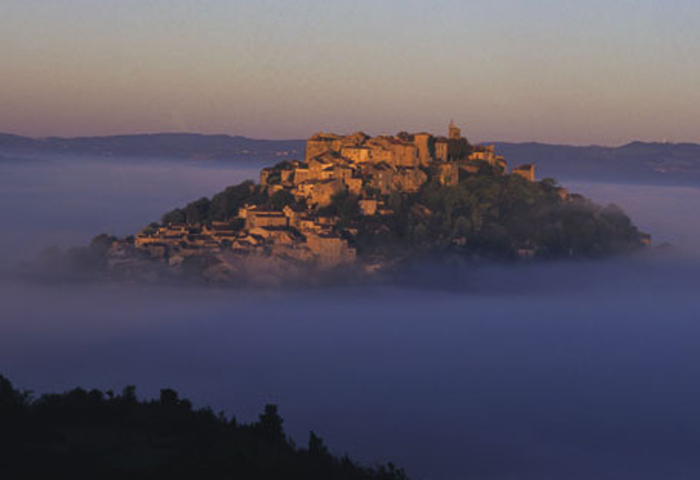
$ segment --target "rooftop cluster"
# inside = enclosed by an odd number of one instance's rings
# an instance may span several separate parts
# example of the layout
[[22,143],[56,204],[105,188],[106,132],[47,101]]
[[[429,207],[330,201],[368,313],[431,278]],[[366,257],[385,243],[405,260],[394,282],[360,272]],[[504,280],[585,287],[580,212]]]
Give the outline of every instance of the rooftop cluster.
[[[219,258],[227,267],[218,269],[218,275],[240,269],[234,267],[244,256],[310,263],[323,268],[355,263],[356,255],[354,240],[357,230],[352,228],[338,228],[342,218],[330,206],[340,197],[346,196],[355,199],[361,215],[369,217],[391,216],[394,212],[387,203],[390,193],[413,194],[429,181],[435,180],[442,185],[457,185],[466,175],[475,174],[484,163],[504,175],[506,171],[506,160],[494,153],[494,146],[472,146],[452,122],[446,138],[424,133],[371,137],[361,132],[344,136],[319,132],[308,139],[304,161],[285,161],[261,171],[259,185],[247,185],[253,194],[238,207],[234,215],[230,212],[222,218],[191,218],[183,211],[175,211],[165,216],[161,225],[153,225],[135,236],[133,247],[177,269],[190,257],[200,257],[205,254]],[[123,246],[113,254],[112,264],[125,266],[129,261]],[[513,172],[534,182],[534,166],[523,166]]]

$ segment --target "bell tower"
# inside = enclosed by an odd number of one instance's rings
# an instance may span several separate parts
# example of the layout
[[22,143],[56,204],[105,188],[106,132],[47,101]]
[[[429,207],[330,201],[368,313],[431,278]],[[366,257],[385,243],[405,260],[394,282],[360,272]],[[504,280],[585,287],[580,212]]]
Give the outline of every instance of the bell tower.
[[460,129],[455,125],[453,120],[451,120],[449,125],[448,134],[448,138],[451,139],[457,140],[461,138],[462,137],[461,133],[461,129]]

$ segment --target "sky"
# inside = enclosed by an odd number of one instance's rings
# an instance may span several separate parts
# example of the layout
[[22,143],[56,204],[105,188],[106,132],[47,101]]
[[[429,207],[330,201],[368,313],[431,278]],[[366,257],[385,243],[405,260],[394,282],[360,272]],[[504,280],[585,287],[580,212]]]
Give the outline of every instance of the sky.
[[70,136],[181,131],[241,135],[260,138],[305,138],[315,131],[393,133],[402,130],[442,133],[453,118],[470,140],[538,141],[554,143],[619,145],[634,140],[700,141],[700,3],[696,0],[480,0],[353,0],[1,0],[0,5],[0,131],[31,136]]

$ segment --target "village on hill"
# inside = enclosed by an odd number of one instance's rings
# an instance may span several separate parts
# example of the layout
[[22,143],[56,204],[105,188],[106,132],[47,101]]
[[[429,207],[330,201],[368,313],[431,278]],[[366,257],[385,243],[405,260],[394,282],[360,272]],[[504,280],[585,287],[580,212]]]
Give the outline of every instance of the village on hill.
[[[305,160],[286,161],[261,171],[259,185],[247,185],[249,189],[273,202],[244,202],[233,216],[217,220],[188,219],[186,213],[165,216],[163,224],[153,225],[130,239],[115,242],[110,251],[110,268],[121,270],[140,267],[130,250],[134,248],[174,268],[178,268],[190,257],[206,256],[218,259],[208,274],[225,279],[230,274],[241,271],[250,260],[273,259],[277,263],[297,263],[312,264],[321,269],[353,264],[357,256],[354,238],[357,234],[357,227],[339,228],[341,216],[327,213],[328,208],[338,196],[345,195],[356,200],[359,215],[377,220],[395,214],[388,201],[391,194],[415,194],[427,183],[433,181],[442,186],[454,186],[470,175],[478,175],[485,164],[500,175],[507,175],[506,160],[494,152],[493,146],[473,146],[463,137],[460,129],[451,122],[446,137],[422,133],[372,137],[360,132],[345,136],[323,133],[316,134],[308,139]],[[513,169],[511,173],[531,182],[535,180],[534,165],[522,165]]]
[[467,262],[542,259],[595,258],[632,252],[651,243],[650,236],[640,231],[617,205],[600,206],[575,193],[570,193],[550,177],[535,181],[535,167],[531,163],[510,168],[492,146],[472,146],[452,122],[445,137],[421,133],[371,137],[361,132],[345,136],[319,132],[308,139],[304,160],[283,161],[260,172],[259,182],[247,181],[229,187],[209,198],[203,197],[167,213],[135,235],[119,238],[106,234],[97,235],[88,246],[68,249],[65,253],[50,247],[38,260],[38,268],[83,277],[146,282],[185,278],[239,284],[278,284],[301,279],[321,282],[340,273],[355,273],[362,276],[396,272],[416,259],[456,259]]

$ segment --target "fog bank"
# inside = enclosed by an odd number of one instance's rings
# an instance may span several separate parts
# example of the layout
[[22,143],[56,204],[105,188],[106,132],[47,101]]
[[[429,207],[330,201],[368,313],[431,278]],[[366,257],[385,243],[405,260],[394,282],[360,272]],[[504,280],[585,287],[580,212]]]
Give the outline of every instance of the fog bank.
[[0,230],[0,269],[6,268],[21,259],[34,257],[48,246],[55,245],[65,248],[78,245],[85,245],[96,235],[103,232],[123,236],[135,233],[152,221],[158,221],[163,213],[202,196],[210,196],[230,185],[249,179],[258,179],[259,163],[241,163],[234,167],[212,163],[177,160],[128,159],[91,157],[68,158],[51,156],[0,162],[0,214],[6,226]]
[[[696,478],[700,471],[694,446],[700,442],[700,388],[694,380],[700,373],[700,354],[696,348],[700,268],[696,266],[602,264],[524,268],[514,274],[530,280],[499,289],[496,279],[509,273],[505,268],[481,271],[485,284],[477,293],[406,287],[350,287],[280,292],[146,286],[33,286],[3,284],[1,298],[5,314],[0,337],[0,366],[18,385],[41,392],[65,389],[77,385],[116,389],[133,382],[141,394],[154,395],[160,387],[173,387],[203,404],[252,420],[265,402],[279,403],[291,434],[301,442],[312,428],[338,450],[366,461],[389,460],[407,468],[414,478],[437,479],[478,478],[495,479]],[[572,275],[565,285],[552,290],[556,279],[567,273]]]
[[[688,479],[700,478],[696,447],[700,442],[700,385],[700,352],[697,348],[700,312],[699,227],[692,214],[700,207],[699,189],[579,183],[567,186],[600,202],[615,201],[658,241],[668,240],[680,246],[678,254],[606,261],[465,267],[427,263],[416,265],[402,285],[349,286],[277,291],[147,285],[31,284],[0,280],[0,371],[19,387],[46,393],[78,386],[118,389],[133,383],[141,395],[154,395],[161,387],[172,387],[201,404],[251,420],[266,402],[278,403],[290,433],[301,443],[312,428],[338,451],[365,461],[394,461],[416,479]],[[82,244],[101,231],[122,235],[131,233],[171,208],[256,175],[258,167],[240,170],[188,163],[136,162],[117,164],[66,160],[59,163],[0,164],[0,212],[9,226],[0,235],[0,265],[8,265],[51,244]]]

